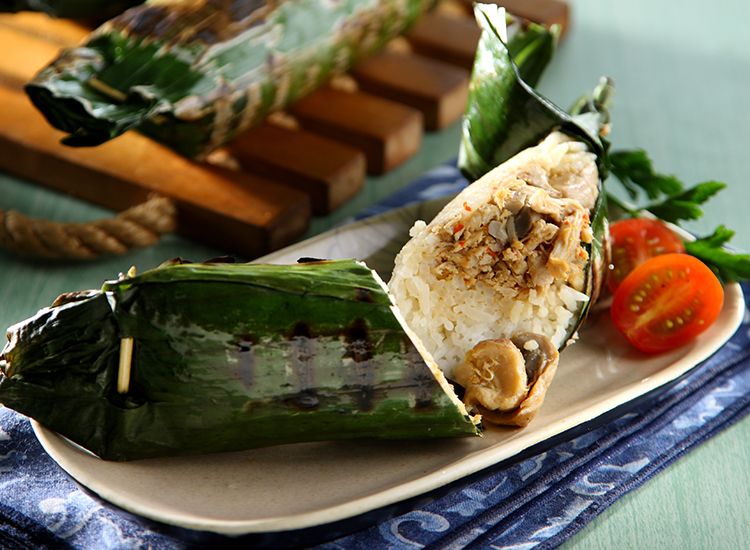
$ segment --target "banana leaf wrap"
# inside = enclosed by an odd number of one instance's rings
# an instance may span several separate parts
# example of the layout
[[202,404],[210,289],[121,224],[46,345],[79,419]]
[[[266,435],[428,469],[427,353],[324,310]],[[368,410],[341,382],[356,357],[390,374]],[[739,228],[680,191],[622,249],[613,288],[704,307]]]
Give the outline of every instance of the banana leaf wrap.
[[538,143],[553,131],[559,130],[584,143],[596,155],[599,176],[597,200],[590,213],[593,241],[585,247],[589,255],[584,292],[591,299],[584,303],[569,330],[567,340],[576,334],[600,292],[609,258],[607,207],[603,183],[608,174],[608,142],[602,137],[609,129],[608,107],[614,92],[614,83],[604,76],[592,93],[584,96],[567,112],[536,91],[530,83],[537,81],[554,50],[557,33],[533,25],[509,36],[504,9],[492,4],[474,4],[475,15],[482,32],[470,84],[469,100],[464,117],[458,163],[461,170],[470,181],[478,179],[519,152]]
[[379,50],[391,39],[407,30],[436,0],[343,0],[334,2],[314,0],[189,0],[182,2],[153,2],[138,6],[100,26],[81,47],[65,50],[25,87],[30,99],[53,126],[69,134],[62,142],[75,146],[96,146],[134,127],[189,157],[200,158],[230,140],[238,133],[319,87],[332,76],[344,72],[358,60]]
[[475,4],[475,17],[482,31],[470,83],[469,98],[463,121],[458,165],[469,181],[476,180],[523,149],[535,145],[553,130],[560,127],[567,133],[587,143],[598,156],[605,152],[605,146],[599,136],[599,122],[576,119],[532,88],[537,83],[554,52],[559,31],[554,27],[550,30],[532,23],[525,29],[507,29],[504,10],[493,4]]
[[141,4],[144,0],[0,0],[0,12],[37,11],[44,12],[54,17],[81,19],[92,19],[101,20],[115,15],[133,6]]
[[[611,80],[604,79],[591,96],[578,101],[571,115],[534,91],[513,61],[508,43],[504,9],[479,3],[474,9],[483,32],[473,74],[460,158],[461,167],[473,182],[456,196],[428,223],[415,223],[411,240],[399,251],[389,285],[406,318],[445,373],[464,387],[463,400],[489,423],[524,427],[537,415],[557,370],[559,351],[572,343],[601,287],[607,255],[607,221],[603,180],[607,173],[607,142],[600,136],[608,130],[607,106],[613,91]],[[539,73],[529,60],[541,50],[530,49],[521,58],[534,78]]]
[[[118,460],[239,450],[274,444],[352,438],[429,438],[478,435],[477,419],[471,418],[429,356],[425,356],[400,321],[382,282],[368,267],[354,259],[284,266],[244,264],[231,265],[191,264],[164,266],[133,277],[105,283],[102,290],[62,295],[53,306],[10,328],[1,363],[0,403],[33,418],[104,459]],[[116,386],[121,338],[133,338],[132,370],[128,392],[119,394]]]

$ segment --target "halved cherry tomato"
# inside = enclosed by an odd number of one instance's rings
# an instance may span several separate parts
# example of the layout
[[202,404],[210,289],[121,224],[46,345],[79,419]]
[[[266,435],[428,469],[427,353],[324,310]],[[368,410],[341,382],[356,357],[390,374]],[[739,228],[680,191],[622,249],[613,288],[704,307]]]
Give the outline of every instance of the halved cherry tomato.
[[710,269],[699,260],[686,254],[665,254],[648,260],[636,268],[623,280],[614,296],[611,313],[614,324],[635,347],[646,353],[658,353],[674,349],[688,342],[705,330],[716,320],[722,308],[724,295],[722,285]]
[[634,218],[616,222],[610,227],[612,258],[613,269],[609,273],[607,282],[611,292],[615,292],[620,284],[631,271],[650,258],[667,253],[682,253],[686,250],[681,240],[663,223],[657,220],[638,218]]

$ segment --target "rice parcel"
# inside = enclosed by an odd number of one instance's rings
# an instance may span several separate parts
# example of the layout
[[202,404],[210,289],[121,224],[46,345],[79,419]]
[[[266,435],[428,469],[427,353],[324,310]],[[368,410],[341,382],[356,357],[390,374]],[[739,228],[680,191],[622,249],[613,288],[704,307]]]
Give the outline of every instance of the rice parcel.
[[586,289],[590,275],[588,245],[592,242],[591,214],[599,194],[597,160],[584,144],[555,131],[537,146],[526,149],[485,175],[456,196],[429,224],[418,220],[410,231],[411,239],[398,254],[389,287],[406,320],[446,375],[466,388],[464,401],[479,410],[490,422],[525,426],[537,411],[557,367],[558,351],[573,337],[577,323],[589,299]]

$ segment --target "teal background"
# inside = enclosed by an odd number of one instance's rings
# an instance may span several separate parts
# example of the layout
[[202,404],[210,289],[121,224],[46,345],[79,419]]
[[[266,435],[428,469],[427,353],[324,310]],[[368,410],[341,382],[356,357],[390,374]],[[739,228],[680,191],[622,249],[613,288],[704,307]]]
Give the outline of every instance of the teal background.
[[[714,178],[730,185],[706,207],[706,217],[688,226],[702,234],[722,222],[738,232],[732,244],[750,251],[750,187],[748,177],[750,111],[747,98],[750,85],[750,4],[745,0],[726,0],[709,3],[695,0],[632,0],[628,1],[572,0],[572,26],[541,85],[541,90],[561,106],[569,105],[580,93],[594,86],[601,73],[613,77],[617,85],[611,138],[616,148],[643,147],[649,152],[658,170],[675,174],[689,184]],[[570,549],[631,548],[747,548],[750,530],[750,417],[703,445],[613,505],[564,545]],[[7,326],[28,316],[66,290],[97,287],[134,263],[141,271],[175,255],[198,260],[224,253],[169,235],[160,245],[123,256],[87,263],[55,263],[21,260],[0,250],[0,326]],[[369,179],[365,191],[334,215],[314,220],[309,234],[321,232],[413,180],[425,170],[456,155],[459,129],[456,125],[438,134],[426,135],[420,155],[385,177]],[[86,221],[111,213],[0,173],[0,209],[16,209],[28,215],[66,221]]]
[[[691,229],[704,234],[721,222],[738,232],[732,244],[746,251],[750,249],[750,187],[748,177],[750,108],[747,97],[750,84],[750,2],[739,0],[708,2],[669,0],[631,1],[574,0],[572,29],[544,80],[542,90],[563,104],[575,97],[581,84],[595,80],[602,72],[614,77],[617,86],[611,139],[616,147],[642,147],[650,153],[658,170],[673,173],[689,184],[716,178],[730,186],[711,201],[703,219],[688,225]],[[641,488],[623,497],[563,546],[569,550],[616,548],[732,549],[747,548],[750,535],[750,419],[746,418],[651,479]]]

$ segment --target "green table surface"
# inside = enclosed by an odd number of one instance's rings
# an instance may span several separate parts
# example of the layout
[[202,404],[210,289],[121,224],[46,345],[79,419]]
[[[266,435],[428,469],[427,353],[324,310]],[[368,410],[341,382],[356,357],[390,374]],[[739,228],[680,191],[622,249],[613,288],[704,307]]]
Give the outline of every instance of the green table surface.
[[[717,178],[730,186],[708,205],[705,218],[689,227],[704,233],[720,222],[738,231],[733,244],[750,251],[750,187],[748,176],[750,110],[747,95],[750,84],[750,4],[745,0],[724,0],[710,4],[696,0],[634,0],[615,2],[600,0],[573,0],[571,28],[540,89],[559,104],[567,105],[605,73],[614,78],[617,86],[612,138],[616,147],[643,147],[650,153],[658,169],[676,174],[688,184]],[[750,417],[703,445],[613,505],[565,545],[574,549],[623,548],[748,548],[750,534]],[[127,255],[89,263],[52,263],[25,261],[0,251],[0,325],[6,326],[35,312],[66,290],[95,287],[133,264],[144,270],[174,256],[201,259],[224,253],[171,235],[156,246]],[[458,125],[443,132],[426,136],[420,155],[386,177],[369,180],[363,193],[333,216],[314,220],[309,234],[320,232],[412,180],[425,170],[456,155],[459,132]],[[82,221],[104,216],[109,212],[0,173],[0,209],[16,209],[29,215],[59,220]]]

